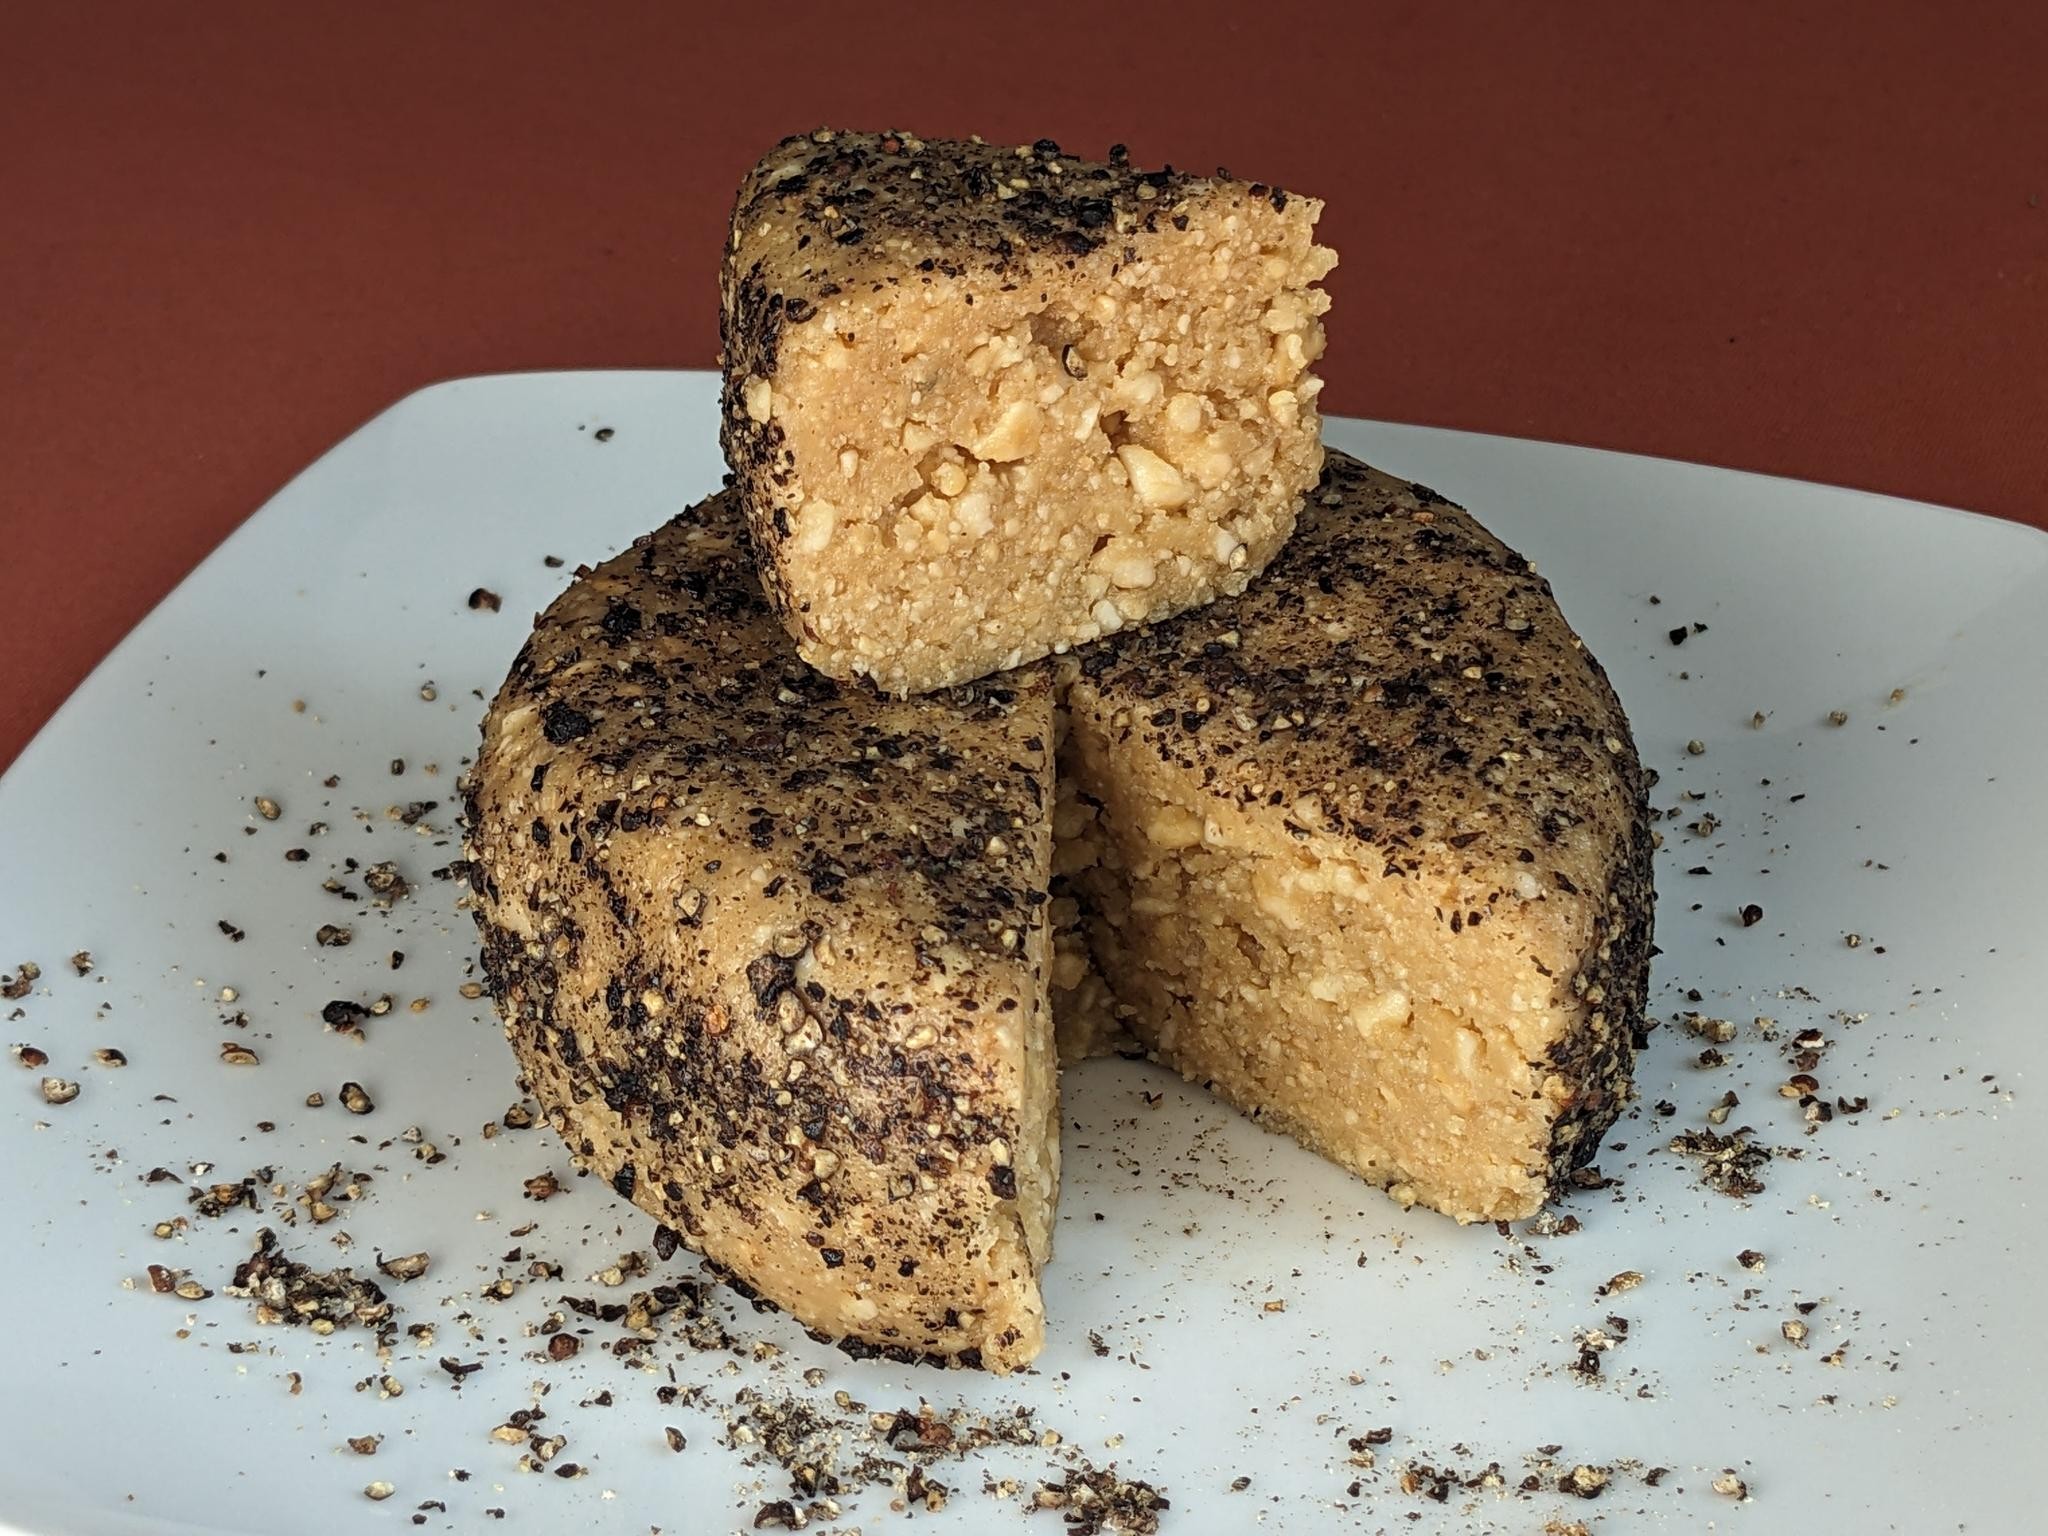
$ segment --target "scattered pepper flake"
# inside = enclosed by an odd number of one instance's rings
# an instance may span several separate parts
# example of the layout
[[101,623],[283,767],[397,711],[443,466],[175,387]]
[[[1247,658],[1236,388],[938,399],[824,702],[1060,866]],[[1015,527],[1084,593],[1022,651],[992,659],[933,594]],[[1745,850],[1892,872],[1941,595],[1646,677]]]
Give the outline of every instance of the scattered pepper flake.
[[1772,1158],[1770,1148],[1752,1142],[1746,1129],[1724,1135],[1705,1129],[1682,1132],[1671,1140],[1667,1149],[1698,1161],[1700,1183],[1717,1192],[1735,1198],[1759,1194],[1765,1189],[1759,1172]]
[[1748,1484],[1730,1467],[1713,1479],[1711,1486],[1715,1493],[1741,1501],[1747,1501],[1750,1496]]
[[369,865],[362,873],[363,881],[373,895],[373,906],[386,909],[405,897],[412,887],[394,861],[385,860]]
[[430,1256],[424,1251],[390,1258],[378,1257],[377,1264],[379,1271],[391,1278],[402,1282],[417,1279],[426,1273],[431,1263]]
[[555,1174],[550,1170],[524,1180],[525,1197],[537,1201],[544,1201],[562,1192],[562,1188]]
[[[237,1267],[225,1294],[253,1300],[258,1323],[304,1326],[322,1336],[353,1324],[385,1331],[392,1322],[394,1308],[377,1285],[344,1268],[324,1272],[284,1255],[272,1228],[260,1229],[254,1253]],[[381,1378],[386,1396],[397,1396],[404,1388],[389,1376]]]
[[1595,1499],[1605,1492],[1611,1481],[1612,1475],[1609,1469],[1580,1463],[1560,1478],[1558,1486],[1560,1491],[1584,1499]]

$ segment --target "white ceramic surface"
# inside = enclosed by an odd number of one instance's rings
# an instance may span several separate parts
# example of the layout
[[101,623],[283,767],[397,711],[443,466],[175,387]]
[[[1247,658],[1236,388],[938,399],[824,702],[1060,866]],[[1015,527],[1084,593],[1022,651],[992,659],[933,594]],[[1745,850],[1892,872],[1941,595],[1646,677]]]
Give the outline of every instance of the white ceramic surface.
[[[43,1048],[81,1097],[48,1107],[34,1073],[0,1060],[0,1528],[41,1533],[413,1530],[708,1532],[743,1529],[788,1483],[746,1466],[707,1411],[655,1403],[668,1371],[724,1402],[749,1382],[813,1399],[843,1388],[873,1407],[1026,1404],[1084,1454],[1166,1489],[1165,1531],[1540,1530],[1554,1518],[1605,1530],[2010,1531],[2028,1528],[2048,1345],[2033,1303],[2044,1043],[2037,980],[2048,917],[2048,538],[2018,527],[1867,495],[1563,447],[1336,420],[1329,440],[1464,502],[1538,563],[1618,686],[1663,786],[1656,1014],[1695,1008],[1742,1026],[1717,1070],[1668,1022],[1645,1053],[1637,1105],[1598,1162],[1620,1185],[1567,1201],[1583,1230],[1545,1238],[1414,1215],[1145,1066],[1095,1062],[1067,1079],[1067,1181],[1039,1370],[1011,1381],[850,1359],[727,1297],[735,1331],[786,1353],[729,1367],[663,1331],[643,1373],[594,1346],[557,1365],[520,1332],[652,1228],[597,1181],[576,1181],[548,1132],[479,1134],[517,1096],[511,1062],[485,1004],[458,996],[475,948],[456,886],[428,875],[455,855],[454,784],[481,709],[538,611],[571,576],[718,483],[714,382],[708,375],[593,373],[460,380],[407,398],[310,468],[209,558],[97,671],[0,783],[0,971],[33,958],[44,974],[0,1033]],[[175,1265],[216,1290],[280,1201],[155,1239],[152,1224],[185,1214],[189,1164],[231,1181],[264,1164],[295,1184],[335,1161],[376,1174],[369,1196],[329,1226],[282,1229],[288,1249],[321,1265],[429,1248],[432,1273],[389,1291],[438,1338],[379,1365],[366,1334],[257,1327],[245,1302],[149,1294],[145,1265]],[[1708,1192],[1664,1144],[1730,1087],[1763,1143],[1786,1149],[1748,1202]],[[1059,1518],[980,1491],[984,1475],[1044,1475],[1050,1449],[933,1469],[957,1493],[918,1530],[1060,1530]],[[582,1479],[524,1474],[489,1432],[539,1384]],[[1823,1089],[1870,1105],[1805,1135],[1782,1047],[1804,1026],[1824,1029]],[[344,859],[398,859],[415,891],[386,915],[321,890]],[[565,1264],[564,1280],[479,1299],[512,1247]],[[321,1025],[322,1004],[396,996],[359,1045]],[[1473,1474],[1498,1461],[1507,1488],[1402,1489],[1414,1462]],[[894,1530],[903,1520],[872,1490],[820,1529]],[[1611,1313],[1628,1325],[1592,1383],[1566,1369]],[[1616,1468],[1596,1500],[1554,1491],[1578,1462]],[[334,1102],[343,1079],[365,1083],[378,1109],[357,1120]],[[572,1187],[536,1206],[521,1181],[551,1167]],[[1394,1435],[1361,1470],[1346,1441],[1382,1425]],[[448,1155],[428,1166],[398,1134],[413,1125]],[[349,948],[315,946],[321,922],[354,924]],[[223,1065],[227,1039],[254,1047],[260,1067]],[[1712,1491],[1726,1468],[1746,1481],[1749,1503]],[[456,1390],[439,1357],[484,1364]],[[464,606],[476,586],[503,594],[501,613]],[[1811,1301],[1804,1349],[1780,1332]],[[415,829],[386,811],[437,800]],[[356,1388],[387,1368],[403,1397]],[[89,1063],[102,1045],[128,1053],[122,1071]],[[1602,1297],[1599,1285],[1632,1269],[1642,1285]],[[342,1442],[382,1433],[369,1460]]]

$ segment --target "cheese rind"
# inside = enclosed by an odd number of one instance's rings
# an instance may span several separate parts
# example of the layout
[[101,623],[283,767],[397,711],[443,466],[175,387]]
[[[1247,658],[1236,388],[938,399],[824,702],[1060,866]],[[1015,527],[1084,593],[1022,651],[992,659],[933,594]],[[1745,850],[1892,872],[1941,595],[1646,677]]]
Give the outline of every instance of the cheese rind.
[[1053,723],[1048,673],[1040,666],[942,694],[898,702],[820,677],[798,661],[759,595],[733,495],[701,504],[576,582],[543,615],[486,716],[481,757],[467,785],[470,871],[487,972],[523,1074],[579,1161],[733,1275],[813,1328],[882,1347],[1012,1369],[1037,1353],[1044,1328],[1036,1274],[1048,1251],[1058,1169],[1053,1041],[1046,999]]
[[1319,203],[1259,184],[1077,160],[1045,141],[1021,148],[823,130],[778,144],[746,178],[734,211],[722,282],[723,444],[744,500],[768,595],[806,660],[832,676],[866,675],[896,694],[957,683],[1244,590],[1285,539],[1321,461],[1313,364],[1323,349],[1321,278],[1336,259],[1312,240]]

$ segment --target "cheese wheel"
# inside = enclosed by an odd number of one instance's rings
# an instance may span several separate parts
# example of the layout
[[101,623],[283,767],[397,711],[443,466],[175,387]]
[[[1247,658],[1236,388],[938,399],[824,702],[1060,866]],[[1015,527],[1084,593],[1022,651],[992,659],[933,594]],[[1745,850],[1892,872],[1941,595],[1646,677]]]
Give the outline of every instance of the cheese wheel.
[[1471,1221],[1529,1216],[1589,1158],[1627,1099],[1646,995],[1652,904],[1647,788],[1618,699],[1529,564],[1442,498],[1333,452],[1295,538],[1246,593],[1048,664],[904,701],[818,675],[800,661],[760,594],[734,494],[717,495],[576,582],[543,616],[486,717],[481,757],[466,786],[471,887],[490,981],[526,1079],[579,1160],[752,1290],[833,1338],[1009,1370],[1037,1352],[1059,1164],[1055,1019],[1065,1056],[1144,1051],[1400,1199]]

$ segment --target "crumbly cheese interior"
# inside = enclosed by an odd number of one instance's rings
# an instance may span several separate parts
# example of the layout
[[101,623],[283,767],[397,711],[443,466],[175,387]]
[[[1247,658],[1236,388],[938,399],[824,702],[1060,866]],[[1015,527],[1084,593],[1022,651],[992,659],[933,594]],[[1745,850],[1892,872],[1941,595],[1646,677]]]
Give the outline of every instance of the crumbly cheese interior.
[[1010,1153],[1017,1194],[1012,1203],[998,1205],[988,1216],[990,1228],[999,1231],[1006,1222],[1017,1222],[1024,1251],[1018,1272],[1034,1278],[1051,1258],[1061,1162],[1058,1084],[1059,1061],[1054,1038],[1055,1015],[1044,979],[1052,967],[1052,935],[1048,921],[1040,921],[1025,937],[1024,953],[1030,975],[1039,980],[1023,1000],[1022,1017],[1014,1039],[1018,1137]]
[[[1437,910],[1459,910],[1472,893],[1416,879],[1387,879],[1343,856],[1322,856],[1284,829],[1280,815],[1249,816],[1204,791],[1198,778],[1148,752],[1123,749],[1104,717],[1077,698],[1062,769],[1054,868],[1068,870],[1100,971],[1067,994],[1083,999],[1090,984],[1114,992],[1111,1016],[1165,1064],[1407,1204],[1421,1203],[1468,1222],[1532,1215],[1545,1198],[1556,1091],[1536,1070],[1575,1004],[1557,991],[1543,961],[1562,949],[1546,903],[1490,904],[1487,937],[1450,935]],[[1068,1055],[1092,1054],[1102,1025],[1061,1019],[1060,1042]]]
[[1185,225],[1075,259],[1041,255],[1026,276],[1001,283],[971,272],[838,296],[786,335],[776,377],[745,383],[747,414],[779,427],[795,465],[789,538],[781,556],[806,659],[832,675],[866,674],[891,691],[916,691],[984,674],[1243,590],[1292,531],[1300,498],[1322,466],[1313,364],[1324,350],[1322,279],[1336,259],[1312,241],[1313,200],[1295,199],[1286,213],[1238,199],[1190,204]]

